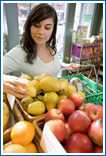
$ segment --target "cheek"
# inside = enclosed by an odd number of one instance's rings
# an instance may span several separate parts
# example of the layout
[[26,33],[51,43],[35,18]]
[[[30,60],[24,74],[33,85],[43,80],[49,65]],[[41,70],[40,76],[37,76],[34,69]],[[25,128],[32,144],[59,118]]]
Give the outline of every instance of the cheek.
[[32,37],[35,33],[36,35],[36,29],[32,27],[31,26],[30,33],[31,31],[31,35]]
[[47,33],[48,40],[51,36],[53,31],[51,31]]

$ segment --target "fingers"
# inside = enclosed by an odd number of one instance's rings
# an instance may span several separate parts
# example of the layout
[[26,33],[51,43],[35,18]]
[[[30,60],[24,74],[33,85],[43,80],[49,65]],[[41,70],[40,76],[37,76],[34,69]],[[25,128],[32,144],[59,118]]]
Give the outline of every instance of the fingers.
[[8,90],[7,93],[12,95],[20,99],[21,99],[25,97],[27,96],[22,94],[21,94],[17,92],[13,92],[12,90]]
[[11,85],[19,85],[23,87],[27,86],[26,85],[29,81],[29,80],[21,78],[20,78],[13,76],[8,75],[4,75],[4,79],[3,77],[5,83],[6,82],[13,84]]
[[7,83],[15,87],[20,88],[26,88],[26,83],[24,83],[17,81],[5,81],[5,83]]
[[10,83],[6,82],[5,83],[4,88],[4,92],[8,93],[15,96],[19,98],[24,98],[22,97],[28,96],[27,93],[26,89],[25,89],[21,86],[20,88],[18,84],[18,86],[15,84],[13,84],[9,82]]
[[3,86],[4,92],[8,93],[9,94],[13,95],[19,98],[24,98],[22,97],[28,96],[26,88],[27,83],[28,85],[29,80],[20,78],[14,76],[4,75],[4,79]]

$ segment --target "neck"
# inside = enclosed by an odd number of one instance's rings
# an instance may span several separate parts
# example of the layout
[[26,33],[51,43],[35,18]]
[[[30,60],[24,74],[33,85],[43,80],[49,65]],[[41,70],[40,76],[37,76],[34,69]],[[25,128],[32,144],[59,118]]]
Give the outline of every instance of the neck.
[[48,51],[50,51],[49,47],[48,47],[45,45],[38,45],[37,47],[37,51],[38,55],[40,55],[47,54],[45,55],[49,54],[50,56],[50,52]]
[[46,45],[37,45],[37,51],[39,51],[43,50],[47,48]]

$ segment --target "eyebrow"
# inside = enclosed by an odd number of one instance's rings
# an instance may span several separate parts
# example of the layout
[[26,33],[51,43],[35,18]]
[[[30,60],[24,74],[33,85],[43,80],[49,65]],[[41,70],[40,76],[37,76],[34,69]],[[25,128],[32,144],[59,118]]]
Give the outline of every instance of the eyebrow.
[[54,24],[46,24],[46,26],[52,26]]

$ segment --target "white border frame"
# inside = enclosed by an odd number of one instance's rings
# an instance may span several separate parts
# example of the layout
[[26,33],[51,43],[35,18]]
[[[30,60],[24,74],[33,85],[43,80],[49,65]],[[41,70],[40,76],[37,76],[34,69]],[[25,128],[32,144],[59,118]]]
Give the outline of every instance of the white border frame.
[[[104,120],[103,125],[103,153],[93,153],[89,154],[85,153],[86,154],[74,153],[66,153],[66,155],[86,155],[84,154],[89,155],[101,155],[105,154],[105,1],[1,1],[1,20],[2,22],[3,21],[3,4],[6,3],[68,3],[66,4],[71,3],[103,3],[103,101],[104,105],[103,112],[103,116]],[[3,66],[2,68],[3,62],[3,28],[2,23],[1,21],[1,153],[3,155],[9,155],[11,154],[7,153],[3,153],[3,127],[2,129],[3,125],[2,117],[3,115],[3,84],[2,86],[3,82],[3,78],[2,80],[3,72]],[[29,154],[31,155],[43,155],[41,154],[46,155],[62,155],[62,153],[33,153]],[[18,154],[17,152],[17,155],[26,155],[30,155],[26,153],[27,154]],[[16,154],[11,153],[13,154],[10,155],[15,155],[16,155]]]

